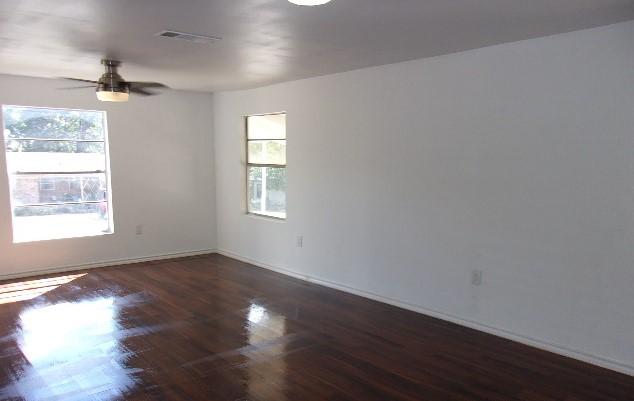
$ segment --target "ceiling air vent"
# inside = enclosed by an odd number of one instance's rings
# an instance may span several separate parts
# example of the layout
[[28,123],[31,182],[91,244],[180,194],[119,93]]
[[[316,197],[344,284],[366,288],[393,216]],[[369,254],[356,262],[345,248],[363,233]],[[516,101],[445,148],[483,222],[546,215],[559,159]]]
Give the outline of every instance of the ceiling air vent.
[[217,37],[193,34],[175,31],[168,30],[157,33],[156,36],[171,39],[182,40],[202,44],[211,44],[222,39]]

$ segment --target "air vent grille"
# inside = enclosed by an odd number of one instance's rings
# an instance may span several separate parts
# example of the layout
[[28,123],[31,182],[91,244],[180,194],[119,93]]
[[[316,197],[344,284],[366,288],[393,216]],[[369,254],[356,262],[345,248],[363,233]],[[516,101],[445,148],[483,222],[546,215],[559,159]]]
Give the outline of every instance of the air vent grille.
[[156,36],[170,39],[181,40],[202,44],[211,44],[220,40],[222,38],[211,36],[200,35],[194,34],[175,31],[168,30],[157,33]]

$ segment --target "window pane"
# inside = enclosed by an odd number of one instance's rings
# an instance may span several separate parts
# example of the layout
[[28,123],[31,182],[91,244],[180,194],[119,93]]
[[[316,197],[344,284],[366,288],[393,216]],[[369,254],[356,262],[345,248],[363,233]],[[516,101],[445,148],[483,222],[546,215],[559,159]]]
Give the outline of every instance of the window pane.
[[274,217],[282,218],[286,217],[286,168],[258,167],[249,166],[248,171],[248,210],[251,213],[261,214]]
[[93,201],[107,201],[107,184],[105,174],[61,175],[32,175],[12,175],[10,182],[14,206],[29,205],[47,203],[82,202]]
[[104,117],[103,112],[95,111],[67,110],[23,107],[17,106],[3,106],[3,112],[5,137],[9,139],[22,138],[57,139],[88,140],[105,140]]
[[98,235],[113,232],[108,209],[109,189],[106,169],[107,159],[105,120],[105,112],[91,111],[33,108],[18,106],[3,106],[3,128],[6,160],[10,186],[14,241],[19,242]]
[[250,116],[247,117],[247,131],[248,139],[286,139],[286,114],[270,114],[272,115]]
[[273,164],[286,165],[286,140],[265,141],[261,141],[248,141],[248,162],[256,164]]
[[43,240],[57,238],[64,238],[90,236],[102,234],[110,232],[108,221],[108,202],[103,202],[96,204],[89,204],[49,206],[18,206],[13,209],[13,233],[15,242],[21,242]]

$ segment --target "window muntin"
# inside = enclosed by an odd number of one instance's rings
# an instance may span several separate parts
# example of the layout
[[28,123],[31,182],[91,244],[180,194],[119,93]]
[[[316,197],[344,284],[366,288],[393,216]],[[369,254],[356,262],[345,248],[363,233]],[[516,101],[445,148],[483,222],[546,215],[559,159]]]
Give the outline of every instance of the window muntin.
[[40,108],[17,106],[3,106],[2,111],[6,161],[10,187],[14,242],[26,242],[42,240],[100,235],[113,232],[112,215],[110,205],[110,188],[107,167],[107,140],[105,112],[95,111]]
[[246,116],[247,146],[247,209],[249,213],[282,219],[286,219],[286,113],[277,113],[273,114]]

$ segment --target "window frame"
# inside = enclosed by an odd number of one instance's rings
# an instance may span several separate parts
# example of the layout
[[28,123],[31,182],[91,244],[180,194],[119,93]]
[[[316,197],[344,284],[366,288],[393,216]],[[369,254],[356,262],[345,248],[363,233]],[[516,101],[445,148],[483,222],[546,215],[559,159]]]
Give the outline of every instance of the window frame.
[[287,136],[286,123],[285,126],[284,139],[249,139],[249,118],[262,116],[283,115],[285,116],[285,124],[286,122],[287,111],[278,111],[280,112],[275,112],[245,115],[243,118],[244,122],[244,134],[245,156],[244,182],[245,184],[245,205],[246,215],[283,222],[287,220],[288,216],[287,210],[285,210],[285,217],[279,217],[268,214],[250,211],[249,192],[249,167],[283,168],[286,171],[288,164],[287,155],[285,150],[285,164],[271,164],[253,163],[249,162],[249,143],[252,141],[283,141],[287,144]]
[[[107,111],[103,110],[38,106],[32,106],[12,104],[0,104],[0,126],[3,132],[0,142],[4,153],[4,166],[6,170],[11,218],[12,244],[26,244],[44,241],[78,239],[115,234],[113,209],[109,141],[108,116]],[[94,143],[103,143],[104,149],[104,170],[69,172],[54,172],[50,171],[38,172],[10,172],[6,157],[7,149],[7,139],[4,134],[5,125],[4,114],[4,108],[16,108],[50,110],[68,112],[85,112],[100,113],[102,117],[103,131],[103,140],[75,140],[68,138],[59,139],[37,138],[20,138],[16,140],[31,140],[55,142]],[[25,205],[30,207],[39,206],[45,207],[50,206],[107,203],[107,214],[108,230],[97,233],[86,235],[37,239],[32,239],[16,241],[14,227],[14,208],[21,205],[15,205],[13,191],[10,184],[12,176],[28,175],[59,176],[80,176],[83,174],[104,174],[107,195],[105,200],[99,201],[67,201],[52,203],[37,203]]]

